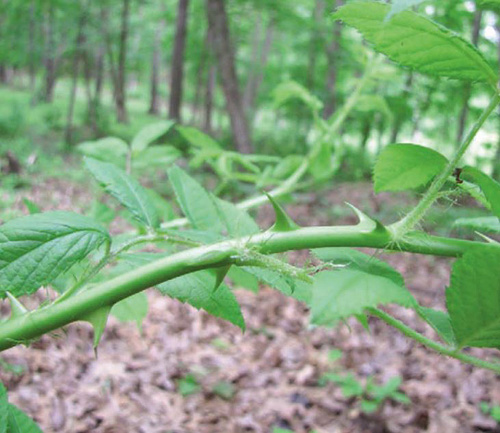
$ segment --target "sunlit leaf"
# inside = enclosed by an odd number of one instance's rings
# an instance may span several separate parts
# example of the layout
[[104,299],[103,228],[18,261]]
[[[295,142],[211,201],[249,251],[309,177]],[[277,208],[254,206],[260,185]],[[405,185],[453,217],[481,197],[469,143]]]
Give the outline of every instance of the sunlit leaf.
[[58,276],[68,270],[105,242],[110,240],[108,232],[94,220],[71,212],[56,211],[31,215],[12,220],[0,226],[0,291],[3,295],[7,290],[15,296],[32,293],[42,286],[50,283]]
[[353,1],[339,8],[334,17],[359,30],[367,41],[373,44],[374,48],[400,64],[420,72],[444,77],[474,81],[486,82],[495,87],[498,80],[497,74],[477,49],[471,44],[455,33],[425,17],[410,11],[405,11],[393,16],[390,20],[385,20],[391,9],[390,5],[377,2]]

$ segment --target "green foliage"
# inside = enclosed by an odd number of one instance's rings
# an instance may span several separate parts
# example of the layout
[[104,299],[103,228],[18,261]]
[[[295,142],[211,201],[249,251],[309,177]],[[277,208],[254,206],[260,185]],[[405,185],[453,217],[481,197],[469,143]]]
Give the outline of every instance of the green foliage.
[[447,163],[446,158],[439,153],[431,149],[422,146],[411,144],[393,144],[386,147],[379,156],[375,165],[374,172],[374,188],[376,192],[389,191],[400,191],[410,189],[415,189],[428,183],[438,174],[443,170]]
[[4,386],[0,382],[0,433],[42,433],[42,431],[35,422],[16,406],[12,404],[8,403],[7,392]]
[[148,227],[154,228],[158,227],[160,223],[156,208],[142,186],[133,178],[128,175],[122,170],[113,164],[103,162],[90,158],[85,158],[85,163],[87,168],[105,190],[119,201],[122,205],[128,209],[137,221]]
[[456,220],[453,225],[456,227],[464,227],[481,232],[500,234],[500,223],[497,217],[490,217],[463,218],[461,218]]
[[195,394],[199,393],[201,390],[201,386],[196,378],[193,374],[189,374],[182,378],[177,381],[177,388],[179,393],[184,397]]
[[110,313],[120,321],[123,322],[134,321],[140,330],[142,327],[142,323],[148,312],[148,302],[146,294],[141,292],[124,299],[113,306]]
[[500,407],[499,405],[491,404],[488,403],[483,401],[480,405],[481,410],[484,414],[488,415],[498,423],[500,423]]
[[150,124],[143,128],[136,134],[131,143],[131,150],[134,155],[140,154],[142,152],[156,140],[160,138],[166,134],[170,130],[175,123],[172,121],[162,121],[156,123]]
[[351,373],[346,374],[326,373],[320,379],[320,384],[324,386],[329,382],[333,382],[341,387],[342,393],[345,398],[358,398],[361,410],[366,413],[370,414],[378,410],[386,401],[391,400],[404,404],[411,403],[410,399],[402,392],[399,389],[402,382],[401,377],[397,376],[391,378],[384,385],[376,385],[371,375],[364,385]]
[[214,394],[220,397],[225,400],[231,400],[234,396],[236,392],[237,391],[235,387],[232,383],[225,381],[219,381],[213,386],[212,391]]
[[402,12],[394,16],[389,21],[385,20],[392,7],[388,5],[376,2],[354,1],[340,8],[334,16],[349,25],[354,27],[361,32],[368,42],[372,43],[376,50],[386,55],[396,62],[420,72],[444,77],[474,81],[482,81],[487,82],[495,88],[498,80],[496,73],[475,47],[453,32],[421,15],[408,11]]
[[383,276],[375,275],[356,270],[343,269],[336,271],[325,271],[315,275],[312,291],[311,314],[313,323],[319,325],[332,325],[343,319],[351,316],[363,314],[369,308],[374,308],[380,305],[395,303],[408,307],[412,307],[416,304],[410,293],[401,285]]
[[393,0],[391,8],[386,18],[387,21],[395,15],[403,11],[411,8],[420,4],[424,2],[426,0]]
[[454,264],[451,277],[451,283],[446,293],[446,302],[456,340],[459,347],[471,346],[476,347],[487,347],[500,348],[500,274],[497,269],[500,262],[500,252],[496,249],[472,249]]
[[456,342],[449,315],[445,312],[437,310],[420,306],[416,309],[419,314],[437,333],[444,342],[452,346],[455,346]]
[[76,263],[82,260],[104,243],[110,243],[109,233],[92,219],[74,213],[58,211],[26,216],[10,221],[0,227],[0,244],[2,254],[0,264],[0,289],[3,296],[7,290],[16,296],[32,293],[42,286],[50,283],[61,274],[68,270]]
[[489,203],[493,213],[498,219],[500,222],[500,184],[490,177],[474,167],[467,166],[462,171],[462,176],[464,180],[467,180],[478,185]]

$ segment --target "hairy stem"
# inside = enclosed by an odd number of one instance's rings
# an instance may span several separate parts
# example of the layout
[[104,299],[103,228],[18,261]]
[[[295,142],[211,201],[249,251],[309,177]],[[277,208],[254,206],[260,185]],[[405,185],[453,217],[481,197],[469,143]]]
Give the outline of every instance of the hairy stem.
[[498,374],[500,374],[500,363],[496,362],[491,362],[457,351],[457,349],[446,346],[436,342],[428,338],[409,327],[399,320],[379,309],[372,308],[368,310],[370,314],[380,319],[389,325],[397,329],[406,336],[431,349],[443,355],[454,358],[466,363],[493,371]]
[[404,241],[395,245],[388,231],[381,229],[368,229],[362,224],[354,226],[309,227],[285,232],[275,232],[269,231],[241,238],[229,240],[185,250],[158,260],[95,286],[88,290],[81,291],[59,302],[55,302],[31,312],[11,319],[0,324],[0,351],[35,338],[83,318],[102,307],[109,306],[136,293],[171,279],[199,270],[220,267],[239,263],[240,259],[245,258],[245,252],[249,250],[264,254],[271,254],[294,250],[327,247],[365,247],[455,257],[460,256],[472,247],[480,245],[484,248],[500,248],[500,245],[414,234],[405,237]]
[[434,180],[429,188],[416,207],[402,219],[389,227],[393,234],[395,240],[399,240],[407,233],[413,230],[439,196],[439,192],[447,180],[452,174],[454,170],[458,165],[460,161],[486,120],[500,102],[500,95],[496,92],[490,103],[475,123],[445,168]]

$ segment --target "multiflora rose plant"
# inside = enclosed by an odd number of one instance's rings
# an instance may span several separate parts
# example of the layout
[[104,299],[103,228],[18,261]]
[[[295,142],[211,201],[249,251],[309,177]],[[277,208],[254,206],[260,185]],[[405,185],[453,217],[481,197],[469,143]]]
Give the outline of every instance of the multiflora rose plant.
[[[352,206],[360,222],[353,226],[299,227],[279,205],[275,197],[296,187],[300,178],[312,169],[321,170],[317,157],[331,159],[339,156],[326,145],[357,100],[351,98],[346,108],[327,122],[317,121],[318,138],[306,160],[287,177],[267,195],[259,196],[235,205],[207,191],[180,167],[169,168],[169,181],[185,218],[171,219],[162,210],[169,205],[142,186],[130,173],[136,161],[155,138],[173,125],[157,126],[129,145],[119,144],[124,160],[124,168],[92,157],[85,157],[86,168],[103,188],[121,204],[135,222],[139,232],[113,237],[98,220],[78,214],[60,211],[34,214],[10,221],[0,227],[0,293],[11,301],[11,317],[0,323],[0,350],[31,342],[39,337],[76,321],[89,321],[94,328],[94,346],[98,344],[110,312],[123,320],[141,321],[147,312],[147,302],[143,291],[154,286],[162,293],[229,321],[245,330],[245,321],[233,292],[225,283],[226,277],[241,286],[253,287],[258,280],[310,306],[312,324],[329,326],[354,315],[367,326],[367,315],[375,316],[420,343],[442,354],[500,373],[500,363],[471,356],[461,349],[469,347],[500,348],[500,244],[487,236],[500,233],[500,185],[486,174],[473,167],[464,167],[459,163],[478,132],[500,101],[497,86],[498,76],[478,50],[456,34],[414,12],[404,11],[388,17],[390,6],[375,2],[352,2],[337,10],[335,17],[358,29],[375,48],[396,62],[419,71],[445,77],[485,83],[492,94],[490,102],[450,159],[431,149],[415,144],[391,144],[382,151],[374,168],[374,187],[376,192],[409,190],[428,186],[417,206],[400,220],[386,226]],[[385,262],[357,251],[354,247],[456,258],[446,294],[447,312],[421,307],[406,287],[402,276]],[[492,212],[491,217],[464,222],[481,233],[480,241],[433,236],[417,228],[436,200],[455,187],[470,193]],[[430,340],[379,308],[392,303],[415,309],[421,318],[434,328],[441,341]],[[8,402],[3,388],[0,397],[0,427],[0,433],[13,430],[18,419],[30,420]],[[60,296],[29,312],[18,299],[49,285],[57,289]],[[298,268],[284,261],[279,253],[308,248],[323,264],[314,267]],[[272,227],[262,230],[247,212],[249,208],[270,200],[277,218]],[[248,170],[259,169],[253,160],[231,155]],[[213,146],[207,150],[206,144],[199,146],[212,155],[216,166],[223,152]],[[195,143],[207,138],[191,130],[179,129]],[[142,253],[143,246],[155,244],[156,253]]]

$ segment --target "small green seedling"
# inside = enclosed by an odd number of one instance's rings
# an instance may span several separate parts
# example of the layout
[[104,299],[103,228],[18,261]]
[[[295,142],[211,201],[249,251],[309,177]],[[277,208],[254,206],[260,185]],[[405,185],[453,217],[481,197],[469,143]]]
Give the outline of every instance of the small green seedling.
[[351,372],[345,375],[341,375],[336,373],[327,373],[321,377],[319,384],[325,386],[328,382],[332,382],[340,386],[344,397],[349,398],[355,398],[359,400],[360,407],[363,412],[367,414],[373,413],[380,409],[386,401],[391,400],[404,404],[410,404],[411,400],[402,392],[399,390],[402,380],[399,376],[392,377],[383,385],[375,385],[373,376],[369,376],[364,386]]
[[489,416],[498,423],[500,423],[500,405],[493,405],[487,402],[484,401],[480,403],[480,408],[483,413]]
[[188,374],[177,381],[177,389],[180,394],[184,397],[195,394],[199,393],[201,389],[201,386],[198,381],[196,377],[192,374]]
[[219,381],[214,385],[212,389],[212,393],[220,397],[225,400],[231,400],[234,396],[236,393],[236,388],[232,383],[225,381]]

